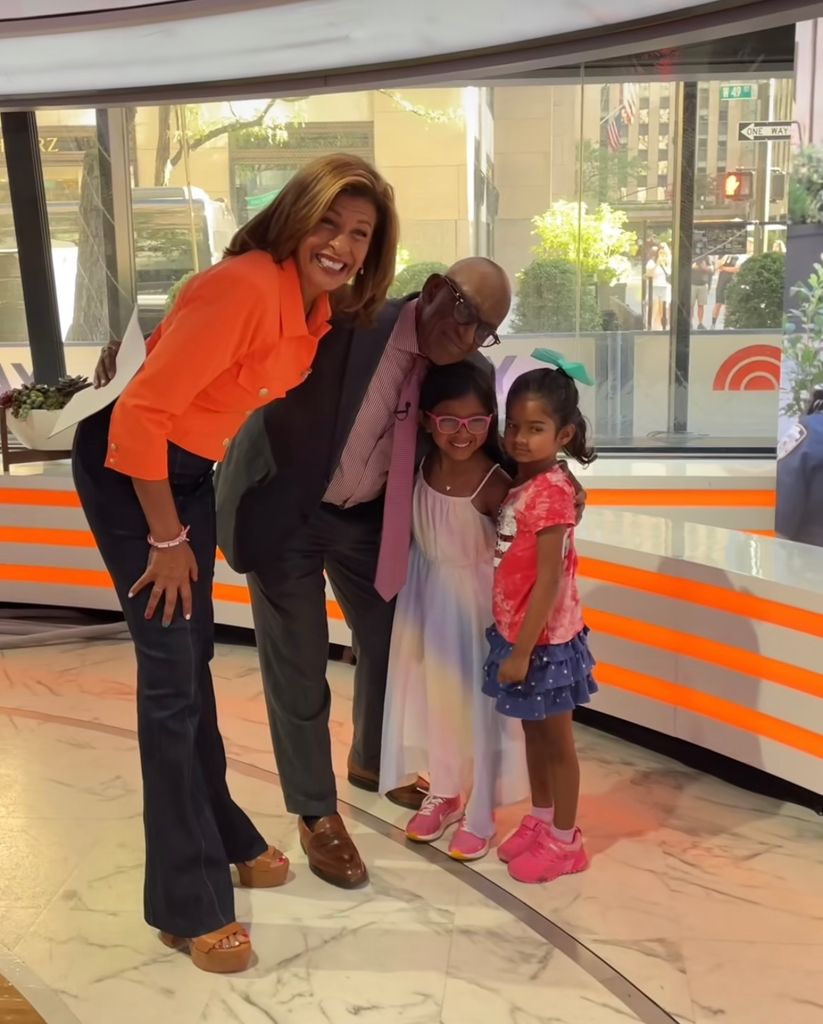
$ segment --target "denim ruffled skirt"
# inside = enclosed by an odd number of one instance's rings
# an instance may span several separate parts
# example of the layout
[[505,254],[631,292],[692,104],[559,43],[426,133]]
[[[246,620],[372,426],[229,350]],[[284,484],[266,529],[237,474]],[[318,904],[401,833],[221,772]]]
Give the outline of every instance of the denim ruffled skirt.
[[573,711],[575,707],[588,703],[598,688],[592,674],[595,663],[587,645],[588,627],[584,629],[567,643],[538,646],[533,652],[525,682],[512,685],[501,685],[497,678],[499,666],[511,655],[514,646],[505,640],[493,625],[485,632],[491,648],[484,667],[483,693],[495,700],[497,711],[506,716],[523,720],[541,720],[555,714]]

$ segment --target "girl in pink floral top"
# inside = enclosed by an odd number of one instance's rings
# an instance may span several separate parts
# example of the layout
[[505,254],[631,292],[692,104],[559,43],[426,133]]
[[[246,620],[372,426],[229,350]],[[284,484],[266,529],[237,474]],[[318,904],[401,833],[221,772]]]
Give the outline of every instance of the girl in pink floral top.
[[587,868],[588,860],[576,820],[579,789],[579,771],[572,729],[572,709],[587,702],[596,690],[576,580],[577,557],[574,545],[575,488],[557,461],[562,451],[586,466],[593,461],[575,382],[563,369],[539,369],[516,379],[507,398],[505,448],[519,466],[515,482],[499,513],[493,603],[495,625],[487,632],[491,650],[485,666],[484,692],[495,699],[498,713],[523,720],[533,809],[498,850],[512,877],[523,882],[543,882]]

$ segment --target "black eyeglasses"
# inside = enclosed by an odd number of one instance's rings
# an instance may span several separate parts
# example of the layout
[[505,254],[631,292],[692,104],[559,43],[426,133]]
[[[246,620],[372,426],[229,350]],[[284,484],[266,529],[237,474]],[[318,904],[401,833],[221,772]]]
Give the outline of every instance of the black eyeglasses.
[[482,321],[474,306],[463,294],[454,282],[447,276],[443,274],[443,278],[453,295],[455,300],[453,315],[456,322],[462,325],[475,325],[475,341],[478,348],[487,348],[501,343],[496,331]]

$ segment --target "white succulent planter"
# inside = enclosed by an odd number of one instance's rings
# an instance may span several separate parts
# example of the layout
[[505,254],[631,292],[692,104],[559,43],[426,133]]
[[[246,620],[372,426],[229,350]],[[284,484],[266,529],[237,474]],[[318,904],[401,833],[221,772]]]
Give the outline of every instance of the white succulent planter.
[[25,419],[18,419],[9,412],[7,418],[9,428],[21,444],[30,449],[41,451],[65,451],[71,449],[76,428],[75,424],[52,437],[50,435],[56,424],[62,410],[31,410]]

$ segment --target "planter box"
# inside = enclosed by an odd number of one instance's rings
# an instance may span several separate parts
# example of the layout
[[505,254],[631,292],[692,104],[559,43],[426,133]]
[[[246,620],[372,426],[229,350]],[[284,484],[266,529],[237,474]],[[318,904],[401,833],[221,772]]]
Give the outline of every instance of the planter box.
[[67,451],[71,449],[76,429],[75,425],[52,437],[49,436],[56,424],[61,410],[32,410],[24,420],[19,419],[8,413],[7,420],[9,428],[21,444],[30,449],[38,451]]

